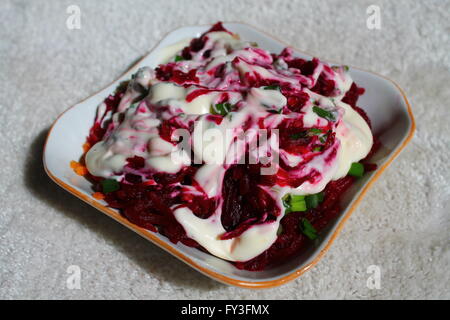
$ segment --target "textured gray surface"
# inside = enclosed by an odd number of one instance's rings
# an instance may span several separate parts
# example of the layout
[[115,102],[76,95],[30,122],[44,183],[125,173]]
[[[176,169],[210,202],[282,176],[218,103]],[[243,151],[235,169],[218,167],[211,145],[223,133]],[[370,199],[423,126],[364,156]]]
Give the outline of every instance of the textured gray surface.
[[[450,168],[449,91],[450,75],[450,1],[357,1],[353,2],[333,1],[170,1],[12,1],[2,0],[0,4],[0,140],[1,144],[0,225],[0,298],[139,298],[156,299],[179,298],[259,299],[356,298],[450,298],[450,238]],[[58,114],[75,103],[101,89],[127,69],[130,64],[144,54],[166,33],[179,26],[214,22],[218,20],[246,22],[282,39],[294,46],[323,58],[372,70],[394,79],[408,94],[417,122],[417,132],[411,143],[369,192],[325,257],[311,270],[298,279],[280,288],[256,291],[228,287],[208,279],[59,188],[45,176],[41,162],[42,147],[47,130]],[[366,7],[375,3],[381,7],[382,30],[366,29]],[[76,3],[81,9],[81,30],[66,29],[66,7]],[[67,269],[71,264],[81,267],[81,290],[66,289]],[[381,267],[381,290],[367,289],[367,267],[373,264]]]

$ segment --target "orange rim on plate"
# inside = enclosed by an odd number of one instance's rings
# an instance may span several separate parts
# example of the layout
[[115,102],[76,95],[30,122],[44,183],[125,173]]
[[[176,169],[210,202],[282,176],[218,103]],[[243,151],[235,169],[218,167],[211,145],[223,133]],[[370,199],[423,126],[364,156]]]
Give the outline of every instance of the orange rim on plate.
[[[202,273],[214,279],[223,283],[245,288],[256,289],[263,289],[278,286],[286,283],[295,279],[314,266],[323,256],[328,250],[333,242],[342,230],[346,222],[364,197],[368,190],[412,139],[416,126],[411,107],[402,89],[392,80],[376,73],[352,67],[352,68],[374,74],[394,84],[402,96],[406,105],[411,124],[408,134],[402,143],[395,151],[367,182],[357,197],[344,215],[326,244],[311,262],[288,274],[280,278],[266,281],[248,281],[235,279],[213,271],[199,265],[190,258],[172,246],[161,240],[150,231],[133,224],[113,209],[109,208],[92,198],[82,193],[53,175],[48,169],[44,160],[44,168],[48,176],[57,184],[82,200],[96,208],[115,220],[167,251]],[[45,155],[48,140],[53,129],[58,120],[68,111],[73,108],[76,104],[59,115],[52,125],[49,131],[45,142],[43,155]],[[286,45],[283,41],[279,40],[252,26],[249,26],[277,41]],[[147,55],[141,59],[119,77],[119,78],[140,63]],[[98,92],[82,100],[78,104],[90,98],[98,93]],[[290,46],[298,52],[302,51]],[[311,57],[313,55],[303,52]],[[241,24],[249,25],[244,23],[238,22]],[[114,80],[110,85],[115,82]]]

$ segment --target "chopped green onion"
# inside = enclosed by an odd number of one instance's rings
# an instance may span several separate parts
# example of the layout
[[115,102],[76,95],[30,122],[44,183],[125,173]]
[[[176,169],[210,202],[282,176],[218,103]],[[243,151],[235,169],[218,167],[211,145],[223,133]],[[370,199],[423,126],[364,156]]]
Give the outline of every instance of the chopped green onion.
[[290,194],[286,194],[286,195],[282,197],[282,202],[283,204],[286,209],[286,213],[290,212],[290,196],[291,198]]
[[286,194],[286,195],[282,197],[282,200],[283,204],[286,208],[290,206],[290,194]]
[[316,208],[319,204],[318,197],[314,194],[312,195],[310,195],[306,196],[305,201],[308,208],[308,209],[312,208]]
[[102,187],[103,193],[108,193],[113,192],[119,190],[120,186],[120,185],[117,180],[111,179],[106,179],[100,182]]
[[304,200],[292,203],[291,204],[291,211],[296,212],[300,212],[305,211],[307,210],[307,206],[305,200]]
[[315,208],[319,205],[319,203],[323,201],[323,194],[321,191],[320,193],[308,195],[305,197],[305,201],[308,209]]
[[183,61],[184,59],[182,56],[178,55],[176,55],[175,58],[175,62]]
[[323,202],[325,197],[325,196],[324,192],[318,192],[320,193],[316,194],[318,197],[319,202]]
[[305,196],[301,195],[294,195],[286,194],[282,199],[283,204],[286,209],[285,214],[292,212],[296,212],[305,211],[307,210],[305,199]]
[[306,136],[306,132],[304,131],[296,133],[295,133],[291,135],[290,136],[291,139],[295,140],[303,138],[307,137]]
[[283,232],[283,228],[281,224],[280,224],[278,229],[277,230],[277,236],[281,235]]
[[321,193],[313,194],[305,196],[305,201],[308,209],[316,208],[324,199],[324,194],[323,192],[319,192]]
[[280,90],[280,86],[278,85],[271,85],[263,87],[264,90]]
[[285,209],[285,214],[287,214],[291,212],[290,198],[290,194],[286,194],[286,195],[282,197],[282,201],[283,205],[284,206],[286,210]]
[[352,163],[352,164],[348,173],[348,175],[354,176],[357,177],[362,177],[364,173],[364,168],[363,164],[359,163],[355,162],[357,163]]
[[315,240],[318,236],[318,234],[316,230],[313,226],[309,221],[308,219],[304,218],[302,218],[300,222],[300,228],[303,234],[304,234],[311,240]]
[[337,71],[342,68],[344,71],[348,71],[349,70],[349,66],[345,65],[341,65],[343,66],[332,66],[332,69],[335,71]]
[[[266,110],[270,113],[275,114],[282,114],[283,110],[283,108],[281,108],[277,110],[275,109],[270,109]],[[270,107],[265,106],[268,108]]]
[[301,202],[305,200],[305,196],[303,195],[291,195],[290,201],[291,205],[292,203]]
[[211,113],[224,116],[228,114],[231,110],[232,106],[231,104],[227,102],[228,103],[223,103],[215,104],[211,109]]
[[311,230],[307,229],[302,232],[311,240],[315,240],[317,237],[318,236],[316,232],[315,232]]
[[316,232],[315,228],[313,226],[307,218],[303,218],[301,219],[302,227],[303,229],[307,229],[312,230]]
[[316,128],[310,128],[309,130],[308,128],[308,133],[310,133],[314,135],[317,135],[322,133],[324,132],[320,129]]
[[306,208],[305,196],[301,195],[291,195],[290,200],[290,207],[291,211],[296,212],[302,211],[306,211],[307,207]]
[[314,147],[313,152],[317,152],[322,151],[322,147],[318,146],[316,147]]
[[335,115],[330,111],[326,110],[316,106],[313,106],[313,112],[317,114],[317,115],[330,121],[335,121],[336,119]]

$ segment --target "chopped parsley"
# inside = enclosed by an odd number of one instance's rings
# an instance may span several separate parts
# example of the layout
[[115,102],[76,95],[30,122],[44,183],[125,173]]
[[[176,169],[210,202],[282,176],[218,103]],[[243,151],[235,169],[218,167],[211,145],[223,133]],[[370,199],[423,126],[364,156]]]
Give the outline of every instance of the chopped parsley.
[[330,121],[336,121],[336,118],[333,112],[326,110],[316,106],[313,106],[313,112],[317,114],[318,116],[326,119]]

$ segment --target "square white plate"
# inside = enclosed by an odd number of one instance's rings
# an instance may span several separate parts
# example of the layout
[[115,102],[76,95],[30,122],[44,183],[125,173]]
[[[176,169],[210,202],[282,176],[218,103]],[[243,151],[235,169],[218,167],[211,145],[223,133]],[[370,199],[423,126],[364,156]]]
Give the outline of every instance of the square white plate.
[[[43,159],[46,172],[57,184],[139,234],[172,254],[197,270],[214,279],[227,284],[251,288],[266,288],[280,285],[294,279],[313,266],[322,257],[342,228],[345,222],[372,184],[412,138],[415,126],[410,106],[402,90],[392,81],[376,74],[351,67],[350,72],[355,82],[367,90],[357,103],[368,113],[372,122],[373,130],[380,140],[383,146],[372,159],[378,166],[377,170],[366,175],[349,190],[342,201],[342,212],[323,232],[315,245],[280,266],[260,272],[251,272],[237,269],[227,262],[198,250],[179,243],[175,245],[162,235],[148,231],[130,223],[115,210],[107,207],[105,202],[92,198],[91,184],[82,177],[75,174],[69,165],[71,160],[78,160],[83,154],[82,147],[93,123],[97,107],[118,85],[122,81],[127,80],[142,66],[156,67],[161,61],[162,49],[187,38],[197,37],[211,26],[192,26],[178,29],[171,32],[147,55],[123,75],[105,89],[70,108],[58,117],[48,134]],[[278,53],[287,45],[245,24],[239,23],[225,23],[224,26],[231,31],[239,34],[242,39],[257,42],[260,47],[274,53]],[[294,49],[297,56],[309,59],[313,57]]]

